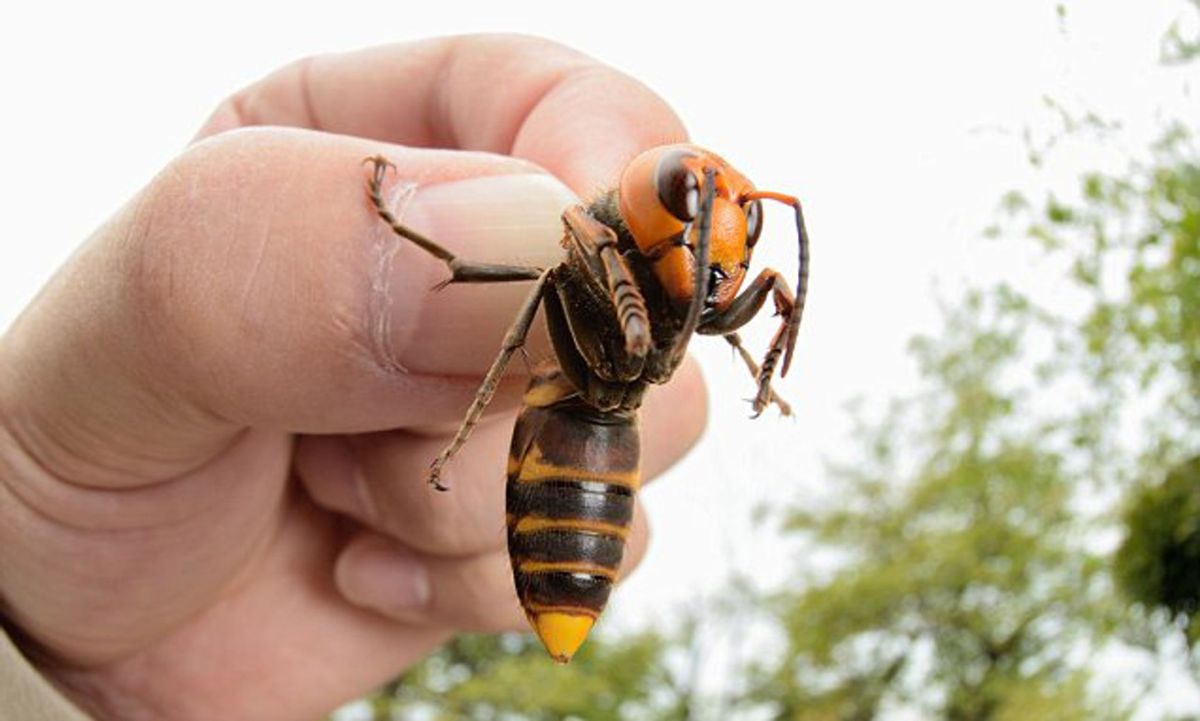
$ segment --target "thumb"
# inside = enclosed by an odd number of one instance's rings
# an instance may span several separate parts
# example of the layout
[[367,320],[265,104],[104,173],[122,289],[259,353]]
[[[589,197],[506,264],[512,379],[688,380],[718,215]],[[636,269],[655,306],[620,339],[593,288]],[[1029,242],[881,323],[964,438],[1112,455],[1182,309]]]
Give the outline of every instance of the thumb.
[[58,476],[92,486],[118,487],[150,482],[195,468],[249,426],[299,432],[346,432],[455,422],[529,288],[527,283],[451,287],[435,295],[428,289],[447,275],[443,264],[392,233],[367,202],[362,158],[382,151],[399,169],[384,191],[399,206],[405,222],[470,260],[543,266],[558,262],[561,211],[575,199],[562,184],[527,162],[482,153],[413,149],[317,132],[271,128],[224,133],[190,148],[91,238],[53,279],[0,342],[0,415],[20,446]]

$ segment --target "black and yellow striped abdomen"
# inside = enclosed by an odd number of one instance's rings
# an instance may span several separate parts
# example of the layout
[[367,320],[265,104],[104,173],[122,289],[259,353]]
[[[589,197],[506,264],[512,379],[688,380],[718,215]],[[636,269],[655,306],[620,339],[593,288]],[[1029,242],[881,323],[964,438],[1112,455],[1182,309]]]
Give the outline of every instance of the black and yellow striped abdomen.
[[640,448],[636,414],[600,412],[579,400],[556,366],[544,366],[537,371],[525,396],[525,407],[515,425],[508,467],[507,500],[508,545],[518,596],[528,618],[555,660],[566,662],[582,642],[605,605],[619,569],[633,516],[635,495],[640,482]]

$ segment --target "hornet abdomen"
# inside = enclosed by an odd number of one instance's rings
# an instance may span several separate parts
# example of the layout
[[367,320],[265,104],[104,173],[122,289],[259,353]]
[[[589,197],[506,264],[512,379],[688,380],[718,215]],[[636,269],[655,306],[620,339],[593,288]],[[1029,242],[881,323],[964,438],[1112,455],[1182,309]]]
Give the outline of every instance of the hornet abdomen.
[[605,605],[617,575],[632,522],[636,490],[640,483],[640,445],[636,413],[600,412],[583,402],[557,366],[550,364],[537,369],[523,400],[525,405],[515,426],[508,464],[507,499],[508,546],[518,597],[531,623],[551,655],[561,664],[569,660],[586,636]]

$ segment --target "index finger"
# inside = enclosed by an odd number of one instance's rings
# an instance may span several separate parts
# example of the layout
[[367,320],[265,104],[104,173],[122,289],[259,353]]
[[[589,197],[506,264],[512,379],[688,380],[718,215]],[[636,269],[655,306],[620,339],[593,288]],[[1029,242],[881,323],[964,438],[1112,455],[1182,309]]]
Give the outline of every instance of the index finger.
[[199,137],[247,125],[288,125],[381,140],[411,146],[479,150],[525,158],[551,171],[584,198],[614,185],[623,166],[642,149],[687,139],[682,122],[664,101],[638,81],[573,50],[540,38],[509,35],[470,35],[379,47],[345,54],[316,56],[289,65],[232,96],[208,119]]

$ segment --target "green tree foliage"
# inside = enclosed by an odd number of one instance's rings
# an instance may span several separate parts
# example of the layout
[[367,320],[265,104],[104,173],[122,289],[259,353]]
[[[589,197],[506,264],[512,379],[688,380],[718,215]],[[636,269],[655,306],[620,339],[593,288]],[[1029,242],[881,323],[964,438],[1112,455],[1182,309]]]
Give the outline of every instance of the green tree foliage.
[[[1087,370],[1098,396],[1108,400],[1077,416],[1100,433],[1090,438],[1087,448],[1110,467],[1121,467],[1117,446],[1138,450],[1137,457],[1118,471],[1117,479],[1132,487],[1125,518],[1126,538],[1116,558],[1116,573],[1127,596],[1150,609],[1159,609],[1175,620],[1193,618],[1200,602],[1200,450],[1200,154],[1191,129],[1181,123],[1165,134],[1150,162],[1135,164],[1121,176],[1090,175],[1083,180],[1079,201],[1071,204],[1050,200],[1031,231],[1056,253],[1071,258],[1072,279],[1091,299],[1078,336],[1076,365]],[[1189,639],[1194,642],[1200,629],[1192,628]]]
[[[1185,64],[1194,60],[1200,56],[1200,31],[1190,35],[1183,30],[1178,21],[1171,26],[1163,37],[1161,55],[1163,62],[1167,64]],[[1189,3],[1200,13],[1200,0],[1189,0]]]
[[660,635],[648,632],[610,641],[601,636],[592,638],[568,666],[554,665],[532,635],[462,636],[370,698],[378,721],[565,721],[578,718],[590,721],[619,721],[639,719],[666,721],[689,718],[687,684],[672,675],[663,659],[670,646]]
[[1103,560],[1087,550],[1087,528],[1070,506],[1074,497],[1064,428],[1029,415],[1025,395],[1010,379],[1024,355],[1021,348],[1032,318],[1018,299],[1002,291],[991,298],[977,293],[950,312],[944,336],[913,343],[927,384],[920,397],[894,404],[881,422],[859,428],[865,447],[851,462],[832,467],[832,505],[821,509],[801,508],[790,514],[789,529],[812,540],[811,550],[836,551],[842,560],[834,573],[807,576],[798,588],[775,595],[774,607],[788,639],[777,661],[757,669],[743,704],[771,709],[771,718],[813,721],[887,718],[888,710],[917,709],[929,717],[957,720],[1125,718],[1124,709],[1088,694],[1086,665],[1069,661],[1069,649],[1092,647],[1104,637],[1114,611],[1107,599]]
[[1160,608],[1186,628],[1190,644],[1200,640],[1200,623],[1196,623],[1200,608],[1200,457],[1196,457],[1172,470],[1161,483],[1137,489],[1124,515],[1128,533],[1115,558],[1115,571],[1121,586],[1132,599],[1150,608]]
[[1200,156],[1189,127],[1179,124],[1166,133],[1150,163],[1133,165],[1128,172],[1115,176],[1092,174],[1083,179],[1079,202],[1070,204],[1051,197],[1029,231],[1050,249],[1071,258],[1070,279],[1091,296],[1091,307],[1083,322],[1084,352],[1097,362],[1091,365],[1099,382],[1133,377],[1141,390],[1163,380],[1182,381],[1181,395],[1173,409],[1192,422],[1200,419]]

